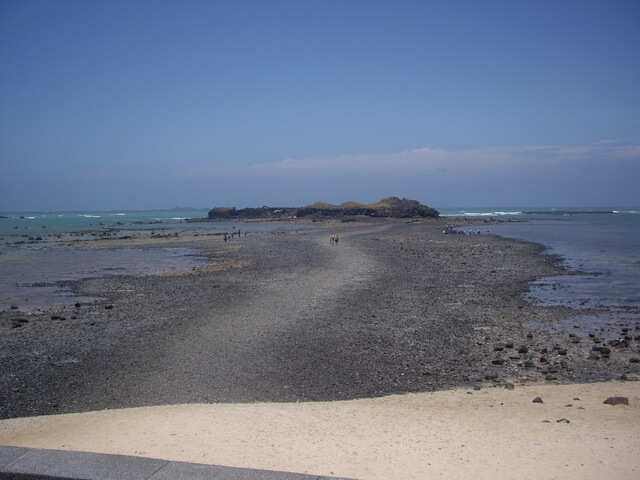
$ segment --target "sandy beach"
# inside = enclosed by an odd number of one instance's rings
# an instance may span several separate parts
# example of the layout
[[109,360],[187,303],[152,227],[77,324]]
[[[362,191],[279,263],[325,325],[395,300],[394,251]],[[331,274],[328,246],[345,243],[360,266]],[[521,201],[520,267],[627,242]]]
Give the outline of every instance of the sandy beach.
[[[370,480],[444,478],[511,479],[584,479],[609,477],[635,479],[640,471],[640,383],[604,383],[563,385],[535,385],[513,389],[490,388],[475,392],[464,389],[349,401],[269,404],[201,404],[149,407],[7,420],[0,422],[0,444],[26,447],[132,455],[188,462],[283,471]],[[630,406],[602,404],[608,395],[626,396]],[[544,403],[533,403],[538,396]]]
[[[638,478],[639,365],[629,360],[638,355],[637,324],[630,320],[593,333],[574,324],[565,332],[544,327],[576,315],[568,308],[535,306],[521,298],[531,280],[548,275],[568,274],[539,246],[490,236],[442,234],[445,219],[428,221],[324,225],[316,229],[249,235],[226,244],[219,236],[154,239],[155,244],[199,248],[216,265],[199,270],[159,276],[116,276],[69,283],[77,293],[105,299],[68,310],[31,313],[0,312],[0,419],[0,444],[128,454],[178,460],[368,479],[441,477],[514,478],[594,478],[609,474],[622,478]],[[121,244],[98,240],[76,244],[76,248],[144,248],[144,242],[135,239]],[[602,339],[630,333],[631,340],[601,352]],[[630,405],[603,405],[609,396],[626,396]],[[340,234],[339,246],[329,243],[329,234]],[[544,404],[531,402],[540,395]]]

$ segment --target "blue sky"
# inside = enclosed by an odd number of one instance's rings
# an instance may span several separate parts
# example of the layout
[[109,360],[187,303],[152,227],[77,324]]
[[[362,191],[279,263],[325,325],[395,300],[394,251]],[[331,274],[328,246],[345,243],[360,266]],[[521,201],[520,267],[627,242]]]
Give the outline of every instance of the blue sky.
[[299,206],[315,202],[374,201],[387,196],[411,197],[435,208],[463,206],[640,206],[640,1],[631,1],[281,1],[64,1],[0,0],[0,211],[169,208],[176,206]]

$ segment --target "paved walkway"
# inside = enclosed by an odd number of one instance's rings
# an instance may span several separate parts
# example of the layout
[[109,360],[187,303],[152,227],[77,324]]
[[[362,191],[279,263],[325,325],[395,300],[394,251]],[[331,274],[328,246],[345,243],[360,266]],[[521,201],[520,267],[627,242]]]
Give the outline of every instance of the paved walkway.
[[283,472],[197,464],[121,455],[113,455],[68,451],[33,449],[0,445],[0,480],[179,480],[184,479],[199,480],[348,480],[330,477]]

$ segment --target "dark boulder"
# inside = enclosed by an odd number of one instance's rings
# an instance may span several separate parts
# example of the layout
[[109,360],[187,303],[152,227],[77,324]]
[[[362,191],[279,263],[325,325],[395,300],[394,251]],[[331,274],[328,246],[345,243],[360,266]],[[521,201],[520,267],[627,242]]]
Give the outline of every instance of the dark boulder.
[[617,397],[610,397],[603,402],[604,404],[613,405],[629,405],[629,401],[627,397],[615,396]]

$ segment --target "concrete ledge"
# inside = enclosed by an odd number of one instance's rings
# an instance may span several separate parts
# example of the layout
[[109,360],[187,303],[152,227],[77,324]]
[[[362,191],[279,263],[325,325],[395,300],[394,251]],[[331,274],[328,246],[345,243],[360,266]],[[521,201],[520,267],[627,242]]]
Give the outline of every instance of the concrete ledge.
[[180,480],[184,479],[198,480],[349,480],[339,478],[273,471],[206,465],[129,456],[54,450],[31,449],[22,447],[0,446],[0,480]]

